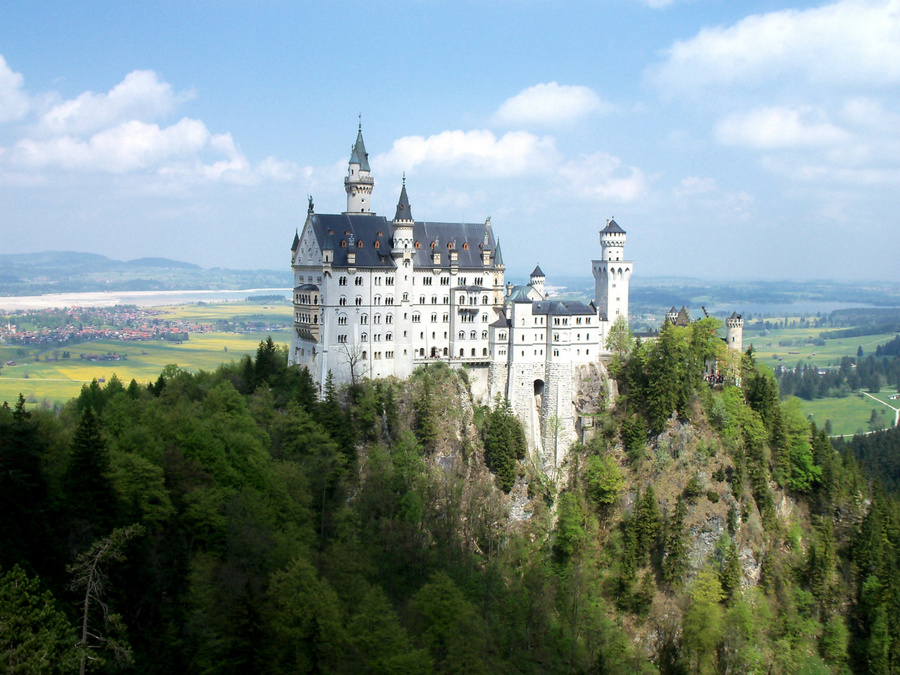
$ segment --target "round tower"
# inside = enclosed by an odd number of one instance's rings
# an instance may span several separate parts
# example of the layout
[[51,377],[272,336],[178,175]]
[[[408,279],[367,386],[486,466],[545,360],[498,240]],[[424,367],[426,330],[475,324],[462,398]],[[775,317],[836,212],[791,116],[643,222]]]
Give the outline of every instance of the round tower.
[[742,337],[743,321],[741,315],[733,312],[731,316],[727,318],[725,322],[726,326],[726,343],[728,348],[742,353]]
[[357,139],[351,151],[351,156],[348,166],[348,173],[344,180],[347,197],[347,209],[344,213],[358,215],[371,214],[371,196],[374,185],[374,180],[370,175],[370,167],[368,161],[368,154],[365,149],[360,123]]
[[601,259],[593,261],[592,268],[595,279],[595,304],[601,319],[613,323],[618,316],[628,317],[629,282],[633,269],[633,261],[624,260],[624,246],[626,242],[626,232],[611,218],[599,234],[601,249]]

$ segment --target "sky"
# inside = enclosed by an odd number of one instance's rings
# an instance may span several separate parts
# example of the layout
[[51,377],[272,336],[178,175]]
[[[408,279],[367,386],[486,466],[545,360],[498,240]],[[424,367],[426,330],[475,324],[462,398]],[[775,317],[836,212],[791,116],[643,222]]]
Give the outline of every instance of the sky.
[[612,217],[627,233],[626,257],[635,260],[635,276],[686,276],[717,280],[900,280],[900,0],[841,0],[832,3],[765,0],[390,0],[307,2],[268,0],[32,2],[0,0],[0,254],[73,249],[124,260],[157,255],[209,267],[289,269],[290,244],[305,219],[309,194],[320,214],[346,210],[343,178],[360,119],[374,179],[373,211],[392,218],[404,174],[413,215],[418,221],[481,222],[490,216],[510,277],[525,276],[538,262],[547,276],[589,276],[591,259],[600,257],[598,233]]

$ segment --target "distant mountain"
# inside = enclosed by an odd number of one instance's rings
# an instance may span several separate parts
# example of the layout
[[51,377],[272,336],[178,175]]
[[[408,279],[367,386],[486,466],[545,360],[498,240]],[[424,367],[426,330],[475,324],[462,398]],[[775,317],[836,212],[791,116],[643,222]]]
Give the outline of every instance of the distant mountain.
[[255,288],[284,288],[292,285],[291,271],[253,270],[205,269],[195,264],[158,257],[147,257],[123,262],[97,254],[68,251],[46,251],[37,253],[11,254],[0,255],[0,296],[29,295],[40,295],[48,293],[77,292],[156,290],[231,290]]

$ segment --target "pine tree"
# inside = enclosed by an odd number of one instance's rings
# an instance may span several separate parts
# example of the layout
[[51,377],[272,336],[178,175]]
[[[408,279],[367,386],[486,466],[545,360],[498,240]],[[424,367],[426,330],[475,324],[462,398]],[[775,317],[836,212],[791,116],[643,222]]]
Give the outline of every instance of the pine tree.
[[110,469],[110,459],[106,444],[101,434],[100,425],[92,408],[87,407],[82,414],[80,422],[75,434],[65,477],[66,504],[71,517],[95,529],[96,533],[107,531],[114,521],[115,495],[109,475]]
[[662,565],[663,579],[668,583],[674,585],[680,583],[686,569],[688,548],[684,522],[687,512],[687,505],[683,499],[679,499],[675,507],[673,516],[669,523],[665,548],[665,555]]

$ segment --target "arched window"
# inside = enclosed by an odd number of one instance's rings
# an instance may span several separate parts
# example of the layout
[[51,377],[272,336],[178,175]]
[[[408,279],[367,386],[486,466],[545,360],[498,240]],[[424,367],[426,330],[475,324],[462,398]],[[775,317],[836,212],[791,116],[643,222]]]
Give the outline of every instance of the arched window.
[[380,249],[380,241],[376,241],[374,245],[375,250],[376,249]]
[[355,301],[355,305],[357,306],[361,306],[362,304],[362,297],[360,296],[356,296]]
[[386,341],[392,341],[393,336],[391,332],[387,332],[389,333],[386,333]]
[[368,321],[368,315],[363,313],[360,317],[360,324],[363,325],[367,325]]
[[463,247],[464,250],[468,250],[469,248],[468,242],[464,242]]
[[487,339],[488,337],[488,332],[486,331],[482,331],[482,339]]
[[363,248],[363,241],[361,240],[359,240],[357,244],[357,248]]
[[347,284],[347,277],[345,276],[340,276],[339,279],[339,286],[346,286]]
[[339,301],[339,306],[346,306],[347,302],[347,300],[345,296],[340,296]]
[[416,250],[420,248],[420,242],[417,240],[414,245]]
[[379,314],[375,314],[373,318],[373,323],[377,325],[382,323],[381,322],[381,315]]
[[470,334],[470,339],[474,340],[477,339],[477,335],[476,331],[471,331]]
[[482,296],[482,303],[483,305],[487,305],[488,303],[488,297],[489,296],[486,295]]
[[342,248],[346,248],[347,247],[347,243],[346,240],[342,240],[341,242],[341,246]]
[[458,334],[458,338],[461,340],[465,339],[465,332],[461,330]]
[[403,295],[403,302],[408,302],[409,298],[409,296],[407,292],[404,292]]
[[361,276],[357,276],[355,279],[355,284],[356,286],[360,286],[363,285],[363,279]]
[[363,332],[360,336],[360,341],[362,342],[366,342],[368,339],[368,337],[367,333]]
[[374,305],[381,305],[381,299],[382,299],[380,295],[376,295],[375,297],[374,295]]
[[386,315],[386,321],[384,321],[388,324],[392,324],[393,322],[393,315],[390,313]]
[[431,298],[431,304],[437,304],[437,296],[435,295],[434,294]]
[[459,353],[459,357],[463,357],[464,355],[464,349],[460,348]]
[[488,351],[487,348],[484,348],[483,351],[483,356],[487,356],[488,355]]

